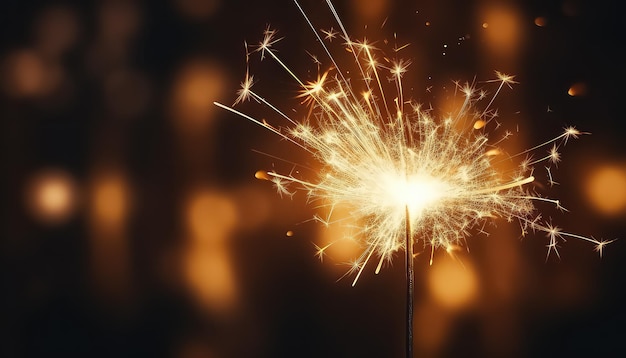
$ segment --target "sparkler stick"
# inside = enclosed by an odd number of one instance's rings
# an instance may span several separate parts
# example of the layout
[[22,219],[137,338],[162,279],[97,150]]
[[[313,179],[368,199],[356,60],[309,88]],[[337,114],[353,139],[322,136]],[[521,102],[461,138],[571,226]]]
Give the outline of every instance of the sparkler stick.
[[[355,275],[352,285],[356,284],[372,257],[379,257],[375,273],[400,250],[405,249],[407,296],[406,353],[411,357],[413,348],[414,244],[421,244],[423,250],[429,250],[432,265],[435,249],[442,248],[450,253],[454,247],[466,244],[467,238],[484,230],[485,223],[502,219],[519,224],[522,237],[531,232],[544,232],[548,239],[547,254],[559,256],[558,245],[568,237],[592,243],[601,257],[608,241],[567,232],[542,217],[533,203],[549,203],[559,210],[565,210],[558,200],[545,197],[534,191],[532,183],[540,179],[532,166],[542,163],[546,170],[548,183],[555,184],[550,167],[562,159],[558,148],[585,133],[568,126],[560,135],[516,154],[508,154],[502,146],[512,134],[508,131],[498,140],[490,142],[488,132],[498,112],[491,108],[501,91],[515,83],[514,76],[496,71],[496,78],[483,83],[496,87],[492,95],[475,83],[455,84],[464,99],[458,110],[443,117],[435,116],[432,109],[425,110],[418,102],[406,99],[402,78],[411,62],[388,59],[369,42],[351,40],[331,0],[326,2],[340,30],[319,30],[327,36],[322,37],[298,2],[293,0],[331,63],[329,70],[319,73],[316,80],[308,81],[300,77],[276,52],[277,32],[269,27],[265,30],[263,39],[251,53],[246,45],[246,74],[233,106],[215,103],[219,107],[262,127],[310,154],[322,165],[319,171],[295,165],[303,170],[282,174],[276,171],[257,173],[256,177],[271,181],[279,194],[292,196],[298,189],[305,192],[309,200],[330,211],[328,219],[314,218],[326,225],[350,219],[357,229],[355,236],[365,248],[346,273]],[[262,59],[274,60],[299,86],[303,120],[297,120],[299,106],[291,115],[251,89],[254,83],[249,72],[249,57],[256,51]],[[232,107],[252,99],[265,107],[277,123],[272,124]],[[330,41],[338,35],[344,39],[343,49],[351,53],[352,66],[341,63],[330,47]],[[334,218],[334,208],[341,205],[350,207],[348,218]],[[520,160],[516,170],[502,170],[501,163]],[[532,154],[550,145],[549,153],[533,160]],[[330,244],[318,248],[317,256],[321,258]],[[382,80],[387,70],[392,86]],[[323,62],[315,58],[319,70]],[[394,95],[387,93],[393,87]]]
[[406,282],[407,286],[406,290],[407,294],[406,301],[406,358],[413,358],[413,316],[414,294],[414,269],[413,246],[413,238],[411,237],[410,218],[408,204],[405,208],[405,226],[406,224],[405,242],[406,248],[405,252],[406,268]]

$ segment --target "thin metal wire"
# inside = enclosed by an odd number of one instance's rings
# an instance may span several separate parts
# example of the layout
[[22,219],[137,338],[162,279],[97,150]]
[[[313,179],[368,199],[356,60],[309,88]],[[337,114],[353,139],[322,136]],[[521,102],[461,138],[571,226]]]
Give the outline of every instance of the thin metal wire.
[[413,312],[414,290],[414,272],[413,249],[413,241],[411,237],[410,218],[408,206],[405,207],[406,232],[406,282],[407,286],[406,305],[406,358],[413,358]]

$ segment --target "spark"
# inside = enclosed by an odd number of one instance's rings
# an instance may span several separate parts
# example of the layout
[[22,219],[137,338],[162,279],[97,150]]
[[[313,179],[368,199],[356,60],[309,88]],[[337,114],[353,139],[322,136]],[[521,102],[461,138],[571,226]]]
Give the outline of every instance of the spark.
[[319,258],[320,262],[323,262],[324,257],[326,254],[326,249],[327,249],[333,244],[331,243],[326,245],[322,247],[318,246],[317,244],[313,243],[314,246],[316,250],[315,256]]
[[564,238],[560,235],[561,230],[558,226],[553,226],[550,222],[547,227],[546,233],[550,240],[548,246],[547,244],[548,250],[546,260],[547,261],[549,257],[551,252],[554,251],[556,255],[560,258],[560,255],[557,247],[558,241]]
[[234,103],[233,102],[233,106],[238,104],[239,103],[249,100],[251,95],[251,88],[254,84],[254,81],[253,76],[246,74],[246,75],[245,79],[241,82],[241,88],[237,91],[237,95],[238,95]]
[[612,240],[600,240],[598,241],[594,250],[599,253],[600,258],[602,258],[603,254],[604,247],[609,244],[617,240],[614,239]]
[[[217,103],[216,105],[261,126],[310,154],[322,169],[283,174],[273,170],[262,173],[261,177],[273,183],[279,195],[292,197],[298,191],[305,193],[310,202],[331,213],[339,206],[350,208],[348,217],[336,217],[330,214],[323,220],[316,214],[315,219],[327,225],[349,222],[356,227],[356,236],[363,245],[364,251],[351,262],[347,275],[355,274],[354,286],[370,261],[377,258],[376,272],[400,250],[404,250],[407,227],[414,245],[430,253],[431,264],[436,249],[443,249],[450,253],[467,243],[467,238],[480,233],[488,235],[485,223],[498,221],[519,222],[522,237],[530,230],[544,232],[548,238],[547,258],[553,253],[559,258],[558,245],[568,237],[592,243],[601,256],[606,245],[612,242],[570,233],[544,220],[534,203],[545,203],[564,211],[559,200],[543,197],[534,191],[534,165],[541,163],[547,169],[550,185],[554,184],[550,168],[561,160],[560,147],[586,133],[572,127],[564,128],[560,135],[511,156],[502,146],[513,133],[507,130],[498,140],[490,141],[489,134],[500,127],[498,111],[491,107],[502,90],[517,83],[512,75],[496,71],[495,78],[479,84],[455,82],[463,100],[458,110],[439,117],[416,101],[405,98],[403,78],[409,70],[410,61],[389,58],[368,39],[351,39],[331,2],[326,1],[340,30],[317,30],[297,1],[297,6],[331,63],[326,71],[318,71],[323,61],[314,56],[318,69],[317,78],[312,82],[300,77],[277,55],[274,45],[281,39],[276,37],[277,32],[268,26],[261,41],[254,52],[260,52],[261,61],[270,57],[295,80],[299,90],[300,106],[293,110],[303,119],[296,120],[252,90],[253,78],[248,72],[249,54],[246,47],[246,73],[234,105],[251,98],[266,106],[283,124],[271,125],[239,110]],[[346,41],[342,46],[352,56],[353,63],[339,66],[330,45],[338,35]],[[514,169],[505,169],[501,163],[525,156]],[[531,159],[533,152],[548,146],[548,155],[535,159]],[[322,261],[330,244],[323,247],[316,246],[316,255]]]
[[548,166],[544,168],[546,169],[548,176],[548,182],[551,187],[559,184],[558,182],[554,181],[551,170],[552,169]]
[[333,29],[332,27],[327,30],[320,30],[324,35],[324,39],[330,42],[337,37],[338,33],[334,28]]
[[273,45],[284,38],[276,38],[277,31],[272,29],[268,24],[264,33],[264,37],[262,41],[258,45],[256,51],[261,51],[261,60],[265,59],[266,52],[269,52]]
[[410,46],[410,44],[408,43],[406,44],[405,44],[401,46],[397,47],[392,50],[395,52],[399,52],[404,49]]

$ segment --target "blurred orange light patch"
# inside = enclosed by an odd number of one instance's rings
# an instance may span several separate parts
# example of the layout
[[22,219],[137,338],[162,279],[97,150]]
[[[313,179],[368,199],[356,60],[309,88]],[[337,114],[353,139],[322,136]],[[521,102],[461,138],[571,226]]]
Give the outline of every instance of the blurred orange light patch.
[[514,58],[517,54],[524,35],[521,24],[520,13],[517,9],[501,5],[497,6],[485,5],[479,12],[479,17],[485,21],[482,24],[486,40],[485,45],[489,53],[500,58]]
[[42,222],[50,224],[60,223],[68,219],[74,212],[77,205],[78,199],[77,189],[74,181],[69,174],[60,170],[52,169],[41,172],[34,176],[27,188],[26,196],[28,207],[33,215]]
[[203,189],[190,196],[186,206],[186,219],[188,232],[195,242],[205,242],[211,244],[221,244],[234,227],[237,221],[236,205],[232,199],[223,193],[209,189]]
[[183,254],[183,262],[182,271],[185,282],[196,300],[202,307],[216,313],[229,313],[234,307],[237,300],[237,282],[233,268],[230,252],[229,240],[237,222],[237,216],[236,205],[233,199],[221,192],[209,189],[201,189],[190,195],[185,208],[188,237],[186,247]]
[[387,14],[389,6],[390,0],[352,0],[351,5],[353,10],[357,16],[356,16],[359,20],[368,22],[371,21],[384,18]]
[[587,87],[585,83],[580,82],[573,84],[568,90],[568,95],[572,96],[573,97],[579,96],[583,96],[587,94]]
[[[89,217],[92,281],[94,290],[98,297],[107,304],[123,305],[129,303],[132,296],[132,268],[128,242],[126,231],[129,213],[131,209],[131,189],[123,170],[112,168],[95,170],[91,180],[88,200],[89,208],[88,212]],[[116,265],[111,265],[112,261]]]
[[[362,249],[359,244],[352,236],[354,234],[352,226],[349,221],[340,220],[342,221],[330,224],[326,226],[320,225],[317,237],[318,257],[322,260],[330,259],[332,262],[345,263],[352,261],[360,253]],[[332,218],[344,218],[349,217],[349,209],[340,207],[335,207],[332,214]],[[330,269],[334,272],[340,272],[345,273],[346,267],[342,265],[325,265],[323,266]]]
[[222,250],[213,251],[196,249],[194,250],[189,250],[185,256],[184,263],[184,275],[187,284],[193,293],[196,300],[205,308],[214,312],[227,313],[233,309],[237,296],[237,286],[230,256],[226,251]]
[[250,185],[246,186],[242,186],[233,192],[233,199],[236,203],[237,209],[237,216],[246,219],[244,220],[238,220],[237,227],[240,230],[255,230],[261,225],[267,221],[272,210],[270,202],[274,197],[272,193],[268,193],[262,186],[254,185]]
[[140,27],[142,18],[142,14],[141,7],[131,1],[126,1],[106,0],[101,2],[98,21],[99,25],[99,31],[103,41],[109,44],[123,43],[131,39],[136,34]]
[[536,17],[534,21],[535,25],[539,27],[543,27],[547,25],[548,22],[546,18],[539,16],[541,17]]
[[79,24],[77,15],[71,8],[63,6],[56,6],[43,11],[39,17],[35,27],[37,46],[41,52],[52,58],[58,58],[75,44],[79,34]]
[[4,59],[2,66],[2,73],[1,80],[4,91],[9,95],[17,98],[42,96],[48,93],[59,84],[63,74],[60,68],[46,63],[40,55],[35,51],[26,49],[14,52]]
[[417,345],[422,354],[419,356],[432,357],[441,356],[440,350],[445,346],[446,340],[451,330],[454,317],[452,313],[431,300],[429,300],[420,304],[415,307],[415,313],[414,332],[418,332],[414,338]]
[[587,200],[591,203],[592,207],[600,213],[609,216],[621,214],[625,212],[626,208],[626,165],[605,165],[590,170],[586,183],[586,194]]
[[463,308],[470,304],[476,297],[478,289],[478,279],[475,271],[472,265],[468,262],[461,262],[448,256],[443,256],[435,259],[428,272],[428,286],[431,294],[436,302],[448,309],[455,310]]
[[221,0],[175,0],[175,4],[179,12],[185,16],[191,19],[198,20],[203,20],[208,18],[215,14],[221,4]]
[[91,208],[93,217],[101,229],[105,229],[114,227],[118,228],[122,225],[131,205],[130,200],[130,190],[127,183],[122,174],[115,172],[111,172],[96,176],[91,195]]
[[190,133],[206,128],[210,121],[216,107],[213,105],[213,101],[223,96],[226,80],[225,72],[223,68],[209,61],[203,60],[194,60],[184,65],[179,72],[174,83],[171,96],[171,111],[176,123],[183,132]]

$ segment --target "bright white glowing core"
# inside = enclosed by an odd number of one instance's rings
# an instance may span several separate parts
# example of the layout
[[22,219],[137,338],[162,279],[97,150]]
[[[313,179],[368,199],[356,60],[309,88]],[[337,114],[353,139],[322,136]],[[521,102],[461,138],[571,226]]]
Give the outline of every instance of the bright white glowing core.
[[434,207],[439,200],[444,197],[449,190],[449,185],[441,180],[425,174],[414,174],[405,179],[401,176],[387,176],[384,181],[386,190],[388,191],[388,196],[389,204],[398,207],[404,211],[404,208],[408,206],[409,212],[412,217],[420,216],[424,210]]
[[[443,118],[406,95],[402,80],[411,61],[391,60],[365,39],[361,41],[350,38],[330,1],[326,1],[342,31],[316,29],[302,8],[298,6],[328,58],[311,55],[318,66],[317,79],[309,82],[310,72],[302,79],[279,57],[274,45],[283,38],[268,26],[261,41],[255,49],[246,47],[246,73],[234,105],[251,100],[266,107],[277,123],[271,123],[233,108],[214,101],[215,105],[262,127],[310,154],[322,170],[294,163],[288,175],[273,171],[256,173],[257,178],[271,181],[281,196],[293,196],[298,189],[306,194],[309,201],[328,213],[323,217],[316,215],[314,219],[326,225],[339,224],[348,227],[352,236],[365,246],[363,253],[352,262],[349,273],[356,273],[353,286],[372,257],[380,257],[376,273],[385,262],[391,262],[395,252],[408,246],[407,241],[431,248],[431,263],[436,248],[448,249],[466,243],[467,238],[478,232],[482,233],[487,220],[498,218],[519,223],[522,235],[532,231],[543,231],[549,238],[548,253],[557,252],[557,246],[568,237],[594,243],[599,254],[609,242],[564,232],[544,219],[534,206],[533,201],[548,202],[563,210],[558,201],[540,196],[528,184],[534,181],[534,164],[544,163],[551,184],[555,184],[549,168],[560,160],[559,147],[585,133],[569,126],[561,135],[511,156],[500,144],[514,133],[506,131],[500,139],[490,140],[488,127],[500,128],[496,110],[491,107],[501,90],[515,83],[514,76],[496,72],[497,78],[483,82],[497,86],[492,92],[477,88],[474,82],[463,84],[456,81],[455,93],[463,94],[462,103],[455,103]],[[279,108],[251,89],[255,81],[249,70],[251,54],[259,53],[262,60],[270,57],[299,84],[300,105],[288,111]],[[354,63],[337,64],[332,50],[337,46],[343,54],[347,49],[354,57]],[[550,144],[552,148],[547,156],[533,160],[533,152]],[[496,163],[519,159],[519,167],[505,168]],[[346,216],[338,215],[335,209],[348,207]],[[330,244],[326,244],[317,251],[320,259]],[[396,48],[394,53],[406,48],[407,44]]]

